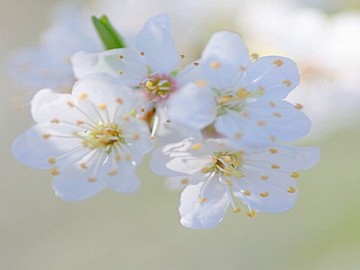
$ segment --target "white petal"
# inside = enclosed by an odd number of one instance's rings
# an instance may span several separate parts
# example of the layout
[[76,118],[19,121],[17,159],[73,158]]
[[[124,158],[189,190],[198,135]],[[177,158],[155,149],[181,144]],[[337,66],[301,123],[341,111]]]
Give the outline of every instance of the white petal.
[[[33,98],[31,102],[31,110],[32,116],[35,121],[39,123],[48,124],[55,122],[66,122],[71,123],[75,125],[77,120],[89,120],[84,113],[76,109],[75,106],[79,106],[77,98],[69,94],[59,94],[49,89],[44,89],[36,93]],[[92,112],[86,112],[90,119],[97,116],[90,113]]]
[[205,87],[199,87],[194,83],[190,83],[180,89],[171,96],[167,103],[168,114],[171,120],[175,123],[189,127],[198,130],[202,129],[214,122],[216,116],[217,106],[216,101],[213,95],[209,89]]
[[268,56],[266,57],[262,57],[249,65],[240,86],[247,88],[250,91],[257,91],[261,87],[265,91],[262,97],[270,99],[282,99],[286,97],[290,91],[298,85],[299,81],[299,76],[296,64],[291,60],[287,58],[276,56]]
[[[242,199],[243,202],[252,210],[269,213],[278,213],[286,211],[292,208],[297,197],[296,187],[298,183],[289,174],[278,171],[268,171],[264,170],[262,171],[258,170],[258,171],[247,169],[249,170],[244,170],[245,177],[239,180],[235,180],[233,181],[237,189],[244,192],[234,192],[234,195]],[[268,177],[263,181],[262,177]],[[245,191],[250,193],[245,194]]]
[[249,121],[253,121],[254,127],[265,134],[267,139],[274,137],[281,141],[290,141],[298,139],[306,135],[310,131],[311,125],[310,119],[301,111],[297,109],[291,104],[285,101],[279,100],[275,101],[267,100],[260,100],[256,102],[250,103],[246,106],[249,114]]
[[91,102],[96,106],[100,104],[106,106],[107,110],[110,114],[110,116],[113,116],[116,110],[119,114],[122,113],[128,113],[135,108],[135,101],[133,95],[132,90],[124,84],[121,80],[106,74],[92,74],[76,82],[73,89],[72,94],[80,98],[85,95],[89,100]]
[[144,55],[150,64],[151,68],[155,71],[161,73],[169,73],[177,67],[179,60],[179,56],[175,46],[174,42],[170,33],[169,20],[168,16],[164,15],[157,15],[159,16],[152,17],[146,22],[142,30],[138,33],[136,42],[138,50],[146,53]]
[[[40,125],[35,125],[18,137],[15,140],[12,145],[12,153],[17,160],[29,166],[42,169],[47,169],[56,166],[63,166],[75,162],[87,154],[89,150],[82,146],[80,138],[67,136],[68,138],[61,136],[66,134],[62,134],[53,129],[48,128]],[[55,135],[61,135],[58,137]]]
[[151,161],[151,167],[154,172],[160,175],[169,176],[191,175],[199,171],[207,164],[211,161],[211,157],[204,148],[195,150],[191,149],[192,144],[193,145],[197,143],[192,138],[188,138],[177,143],[169,144],[163,147],[156,149],[153,153]]
[[106,187],[107,183],[107,172],[110,171],[110,162],[106,162],[103,164],[105,158],[98,156],[93,162],[87,169],[82,169],[78,163],[73,164],[69,166],[59,169],[59,175],[54,177],[52,185],[54,190],[58,196],[64,200],[69,201],[76,201],[86,199],[93,195],[102,190]]
[[241,38],[237,33],[229,32],[219,32],[214,34],[211,38],[202,54],[200,66],[211,86],[222,89],[231,88],[236,83],[243,73],[242,69],[248,65],[250,60],[248,55],[248,51]]
[[241,113],[230,111],[223,115],[219,116],[216,120],[214,125],[217,131],[222,134],[235,141],[245,141],[251,143],[269,144],[269,140],[265,133],[251,121],[245,117]]
[[229,200],[224,188],[216,179],[212,179],[206,188],[204,194],[206,201],[201,203],[199,200],[200,196],[200,192],[204,183],[202,182],[196,185],[187,186],[182,193],[180,200],[179,211],[181,218],[180,223],[186,227],[194,229],[203,229],[215,227],[221,222],[226,213],[227,208],[229,204]]
[[132,193],[136,191],[137,191],[140,186],[140,182],[136,176],[135,171],[135,167],[129,162],[120,162],[117,167],[116,169],[117,173],[108,178],[107,183],[110,188],[118,192],[127,193]]
[[176,81],[178,88],[180,88],[188,83],[193,82],[194,82],[202,77],[202,75],[200,67],[194,63],[199,63],[199,61],[201,60],[197,61],[187,65],[182,69],[180,71],[176,77]]

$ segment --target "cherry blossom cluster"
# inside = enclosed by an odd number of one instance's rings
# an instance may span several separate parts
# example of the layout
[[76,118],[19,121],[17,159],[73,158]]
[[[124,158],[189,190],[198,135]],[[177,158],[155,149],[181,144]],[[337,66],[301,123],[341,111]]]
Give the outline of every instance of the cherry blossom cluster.
[[300,83],[296,64],[288,58],[277,56],[260,57],[256,54],[250,55],[239,34],[226,31],[216,33],[211,37],[198,60],[184,65],[187,57],[179,53],[171,36],[168,16],[160,15],[149,19],[137,35],[135,45],[93,53],[80,50],[71,56],[73,75],[72,90],[61,94],[56,86],[50,86],[37,92],[31,102],[31,112],[35,125],[14,140],[12,151],[15,157],[28,166],[50,170],[56,195],[65,200],[83,200],[108,187],[116,191],[126,193],[135,192],[141,184],[135,172],[148,152],[151,156],[151,170],[157,174],[167,177],[168,181],[183,188],[179,205],[180,221],[182,225],[194,229],[210,228],[219,225],[230,206],[234,213],[244,212],[251,218],[258,212],[277,213],[291,209],[297,196],[297,185],[301,170],[309,169],[318,162],[320,153],[316,147],[294,147],[287,144],[306,135],[310,131],[311,122],[301,110],[303,106],[283,100]]

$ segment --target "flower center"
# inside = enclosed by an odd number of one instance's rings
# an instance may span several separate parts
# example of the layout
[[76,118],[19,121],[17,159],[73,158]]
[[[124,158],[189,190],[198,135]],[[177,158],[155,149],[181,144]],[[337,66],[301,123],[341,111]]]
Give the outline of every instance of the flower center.
[[142,85],[143,85],[143,89],[145,90],[145,94],[148,98],[148,99],[157,101],[165,99],[173,92],[176,90],[176,84],[174,80],[169,76],[164,74],[157,74],[153,75],[150,75],[145,81]]
[[99,123],[95,129],[85,131],[85,136],[83,137],[84,141],[84,145],[92,149],[103,148],[108,155],[114,146],[118,143],[125,144],[126,142],[124,138],[123,134],[121,130],[117,124],[111,124]]
[[238,178],[240,178],[244,176],[241,170],[241,168],[243,164],[243,152],[237,152],[233,153],[225,152],[219,151],[221,152],[214,152],[213,156],[211,157],[213,158],[212,162],[203,168],[202,171],[204,173],[214,172],[225,176],[234,176]]

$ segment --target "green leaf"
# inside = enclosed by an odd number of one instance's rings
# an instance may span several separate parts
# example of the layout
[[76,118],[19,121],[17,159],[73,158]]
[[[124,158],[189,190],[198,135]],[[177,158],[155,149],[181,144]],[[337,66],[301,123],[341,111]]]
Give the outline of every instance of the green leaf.
[[92,21],[95,28],[106,50],[108,50],[118,48],[125,48],[126,46],[124,41],[120,34],[117,32],[108,19],[107,16],[104,15],[99,18],[92,16]]

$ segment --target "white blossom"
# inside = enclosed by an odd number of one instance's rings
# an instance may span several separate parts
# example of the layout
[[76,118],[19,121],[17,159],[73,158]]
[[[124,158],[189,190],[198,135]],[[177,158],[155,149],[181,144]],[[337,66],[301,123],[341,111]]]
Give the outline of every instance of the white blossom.
[[319,149],[312,147],[294,147],[275,145],[268,147],[241,145],[236,145],[232,142],[225,139],[208,139],[203,141],[193,137],[189,137],[179,142],[164,146],[154,151],[151,165],[154,172],[179,180],[183,183],[188,185],[181,194],[179,209],[182,225],[194,229],[210,228],[218,225],[226,214],[227,207],[231,205],[235,213],[242,211],[235,199],[240,199],[248,208],[246,214],[250,217],[256,216],[256,212],[277,213],[285,211],[292,208],[297,195],[297,183],[300,176],[299,170],[309,169],[319,161]]
[[53,187],[57,195],[65,200],[82,200],[98,192],[107,186],[114,190],[121,192],[135,192],[140,185],[134,171],[144,155],[152,146],[149,131],[146,123],[132,116],[134,102],[131,90],[116,79],[108,75],[92,75],[77,81],[71,94],[60,94],[48,89],[41,90],[34,97],[31,103],[32,116],[36,124],[14,141],[12,148],[13,155],[20,161],[29,166],[42,169],[49,169],[54,177],[53,182]]

